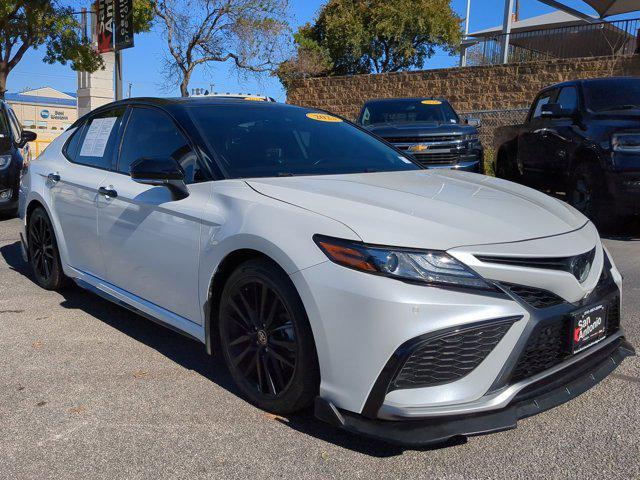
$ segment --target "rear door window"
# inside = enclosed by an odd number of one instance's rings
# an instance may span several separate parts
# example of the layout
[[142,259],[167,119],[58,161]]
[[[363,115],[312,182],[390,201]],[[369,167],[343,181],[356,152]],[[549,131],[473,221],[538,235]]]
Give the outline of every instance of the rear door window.
[[[83,165],[103,169],[110,169],[113,163],[115,152],[116,154],[120,128],[126,107],[117,107],[119,108],[110,109],[90,118],[85,124],[83,128],[75,135],[67,146],[67,150],[72,156],[71,161]],[[74,151],[70,148],[73,144]],[[75,143],[77,138],[77,146]]]
[[578,95],[576,87],[570,86],[568,87],[564,87],[562,88],[558,97],[557,102],[565,110],[572,111],[576,111],[578,108]]

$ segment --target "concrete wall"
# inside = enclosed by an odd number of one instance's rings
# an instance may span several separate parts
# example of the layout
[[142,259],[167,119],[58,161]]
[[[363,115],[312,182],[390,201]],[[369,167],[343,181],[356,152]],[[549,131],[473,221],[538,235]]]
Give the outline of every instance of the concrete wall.
[[447,98],[457,111],[517,109],[528,107],[538,90],[550,84],[573,79],[617,75],[640,75],[640,55],[613,58],[609,57],[558,60],[506,65],[455,68],[372,75],[314,78],[297,81],[288,92],[287,101],[293,104],[322,108],[354,120],[363,102],[368,99],[385,97],[438,96]]

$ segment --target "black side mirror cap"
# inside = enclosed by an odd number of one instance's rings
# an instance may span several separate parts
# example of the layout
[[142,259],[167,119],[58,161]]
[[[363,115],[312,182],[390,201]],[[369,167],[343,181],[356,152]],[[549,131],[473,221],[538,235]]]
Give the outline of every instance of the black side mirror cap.
[[18,148],[22,148],[28,143],[36,140],[37,136],[37,133],[27,130],[23,130],[21,136],[21,137],[17,143]]
[[138,183],[155,186],[163,186],[169,188],[177,201],[185,198],[190,194],[184,181],[185,177],[185,173],[182,167],[171,157],[143,157],[132,163],[130,167],[130,175],[133,180]]

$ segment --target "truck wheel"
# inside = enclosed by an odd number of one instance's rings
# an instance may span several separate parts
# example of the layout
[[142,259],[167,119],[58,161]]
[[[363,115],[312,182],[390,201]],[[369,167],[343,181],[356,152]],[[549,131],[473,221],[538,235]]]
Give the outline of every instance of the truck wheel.
[[600,228],[607,228],[613,224],[618,216],[613,212],[611,212],[606,203],[606,188],[602,179],[603,178],[601,169],[595,163],[581,163],[575,169],[571,177],[568,193],[568,199],[569,203],[595,223]]

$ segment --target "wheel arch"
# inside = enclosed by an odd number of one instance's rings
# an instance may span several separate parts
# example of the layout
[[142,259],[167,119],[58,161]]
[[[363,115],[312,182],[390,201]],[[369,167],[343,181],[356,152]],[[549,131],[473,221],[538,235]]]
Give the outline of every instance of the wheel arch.
[[574,153],[571,158],[568,171],[569,177],[572,175],[576,167],[581,163],[589,162],[597,164],[599,166],[601,166],[601,159],[599,154],[595,148],[588,146],[580,146]]
[[207,299],[204,306],[204,325],[206,350],[209,355],[213,355],[218,342],[217,333],[217,326],[218,310],[223,290],[228,279],[238,266],[247,261],[254,259],[264,259],[268,260],[281,270],[282,273],[289,277],[286,271],[279,262],[264,252],[250,248],[239,248],[228,253],[219,263],[217,267],[211,276],[207,292]]

